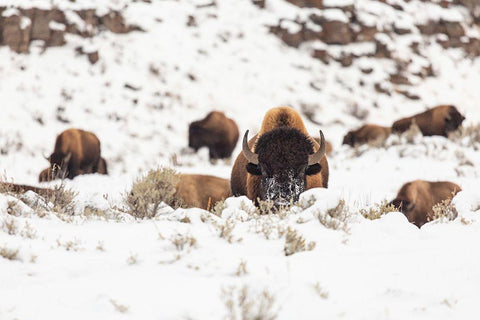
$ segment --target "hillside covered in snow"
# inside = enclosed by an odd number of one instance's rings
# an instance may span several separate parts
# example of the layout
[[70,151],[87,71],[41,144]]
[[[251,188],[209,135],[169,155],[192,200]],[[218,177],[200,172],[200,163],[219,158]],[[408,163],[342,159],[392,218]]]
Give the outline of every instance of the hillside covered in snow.
[[[2,180],[56,190],[49,198],[30,192],[19,194],[0,187],[0,319],[294,319],[477,319],[480,315],[480,181],[480,106],[480,6],[473,0],[448,1],[392,0],[117,0],[35,1],[0,0],[0,96],[1,100],[0,165]],[[242,145],[238,143],[232,159],[210,162],[206,148],[194,153],[188,146],[188,125],[213,110],[223,111],[238,124],[241,137],[246,130],[257,133],[266,110],[288,104],[300,112],[312,137],[321,129],[334,148],[328,159],[330,167],[329,189],[309,189],[292,208],[268,214],[245,197],[232,197],[210,210],[161,207],[152,219],[135,219],[125,201],[134,181],[153,168],[170,167],[181,173],[200,173],[229,179],[233,162]],[[51,154],[57,134],[70,127],[93,131],[101,141],[102,155],[107,161],[110,175],[89,174],[70,180],[38,183],[38,174],[49,165],[43,156]],[[454,104],[466,118],[460,131],[447,137],[424,137],[420,134],[391,135],[384,143],[353,148],[342,144],[345,133],[367,123],[389,126],[396,120],[442,104]],[[443,210],[444,216],[417,229],[403,214],[385,207],[405,182],[418,179],[455,182],[463,189]]]

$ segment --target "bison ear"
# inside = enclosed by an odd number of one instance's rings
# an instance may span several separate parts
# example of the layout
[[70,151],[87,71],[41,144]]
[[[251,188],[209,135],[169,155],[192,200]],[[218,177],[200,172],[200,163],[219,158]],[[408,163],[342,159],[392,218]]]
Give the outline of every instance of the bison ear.
[[246,167],[248,173],[258,176],[262,175],[262,173],[259,165],[256,165],[252,163],[248,163]]
[[317,163],[309,166],[308,166],[305,172],[306,175],[314,175],[320,172],[321,171],[321,167],[320,164]]

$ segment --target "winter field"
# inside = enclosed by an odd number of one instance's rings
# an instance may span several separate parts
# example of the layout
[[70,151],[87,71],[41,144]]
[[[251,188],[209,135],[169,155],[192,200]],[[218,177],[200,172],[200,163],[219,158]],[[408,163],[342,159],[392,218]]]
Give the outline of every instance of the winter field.
[[[263,10],[246,0],[219,0],[212,6],[208,0],[96,1],[79,0],[71,2],[57,0],[52,3],[68,11],[91,7],[100,13],[120,9],[126,21],[144,30],[118,34],[103,29],[91,38],[65,33],[65,45],[44,49],[39,41],[31,42],[28,55],[15,53],[6,46],[0,46],[0,167],[4,180],[43,187],[64,187],[63,199],[44,199],[30,191],[24,194],[0,193],[0,319],[192,319],[270,320],[311,319],[480,319],[480,127],[480,58],[467,56],[459,49],[445,49],[434,41],[422,41],[421,54],[411,53],[409,42],[423,38],[414,25],[427,19],[468,22],[467,10],[459,5],[442,8],[434,2],[391,0],[404,8],[400,11],[376,0],[330,0],[331,6],[353,3],[360,14],[375,19],[378,28],[396,23],[414,31],[409,34],[391,37],[389,46],[399,59],[409,60],[412,69],[431,63],[436,75],[424,78],[410,76],[410,86],[387,83],[388,94],[375,90],[375,83],[384,83],[395,67],[393,60],[363,55],[346,67],[334,60],[327,64],[311,56],[312,48],[326,46],[333,57],[338,50],[371,51],[370,44],[327,45],[313,41],[295,48],[286,45],[267,28],[283,18],[305,17],[321,10],[298,7],[283,0],[268,0]],[[335,149],[328,159],[330,167],[329,189],[309,189],[290,210],[262,216],[247,197],[230,198],[212,210],[161,208],[153,219],[136,219],[126,211],[125,199],[135,179],[158,167],[171,167],[182,173],[200,173],[229,178],[234,159],[210,163],[207,148],[196,153],[188,148],[188,124],[205,116],[210,110],[221,110],[237,122],[241,133],[258,131],[267,109],[287,104],[300,111],[311,136],[322,130]],[[454,104],[466,117],[463,131],[448,138],[414,135],[390,136],[382,146],[349,147],[342,144],[343,135],[367,122],[389,126],[396,120],[440,104]],[[101,140],[102,156],[108,161],[109,175],[81,175],[72,180],[38,183],[38,173],[49,165],[43,156],[51,153],[57,134],[71,127],[94,132]],[[463,189],[446,209],[459,213],[455,219],[442,218],[417,228],[400,212],[382,212],[384,202],[392,200],[403,183],[417,179],[455,182]],[[0,6],[49,8],[51,1],[0,0]],[[99,60],[93,65],[77,51],[78,47],[99,52]],[[467,36],[480,37],[480,26],[468,23]],[[342,11],[330,9],[334,19],[343,19]],[[402,89],[419,96],[415,99],[407,98]],[[242,150],[238,142],[234,157]]]

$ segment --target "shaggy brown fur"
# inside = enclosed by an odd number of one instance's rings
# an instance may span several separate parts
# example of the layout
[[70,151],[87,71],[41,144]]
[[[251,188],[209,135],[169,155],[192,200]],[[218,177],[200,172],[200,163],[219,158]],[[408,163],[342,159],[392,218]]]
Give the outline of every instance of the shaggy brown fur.
[[15,193],[24,193],[28,191],[32,191],[38,194],[43,196],[47,196],[51,194],[53,190],[45,188],[40,188],[27,185],[17,184],[5,182],[0,182],[0,187],[5,190],[9,190]]
[[466,119],[463,115],[462,116],[454,105],[442,105],[428,110],[422,113],[396,121],[392,126],[392,132],[402,133],[408,130],[414,121],[417,124],[424,136],[429,136],[438,135],[447,137],[449,132],[455,131],[462,123]]
[[61,178],[65,177],[71,179],[78,175],[98,172],[100,165],[104,167],[106,173],[106,162],[102,163],[100,148],[100,142],[94,133],[78,129],[68,129],[57,136],[54,151],[49,158],[50,164],[50,168],[43,171],[39,177],[39,182],[51,180],[50,178]]
[[[248,144],[251,150],[259,155],[259,164],[264,167],[266,176],[277,175],[280,180],[284,179],[288,170],[306,170],[308,155],[312,154],[318,150],[320,146],[308,133],[298,112],[289,107],[278,107],[268,111],[265,116],[259,133],[249,140]],[[264,176],[247,172],[247,165],[251,166],[241,151],[233,165],[231,176],[231,186],[232,194],[236,196],[245,195],[251,200],[266,199],[264,183]],[[316,173],[308,174],[303,174],[304,178],[303,186],[301,191],[317,187],[327,187],[329,175],[327,158],[324,156],[319,163],[311,168]],[[291,190],[286,192],[291,197],[295,193]],[[280,185],[285,181],[277,181],[276,185]]]
[[448,181],[436,182],[432,182],[421,180],[416,180],[407,183],[402,186],[394,200],[389,204],[391,204],[405,214],[409,221],[420,227],[424,224],[433,219],[433,206],[445,200],[450,199],[462,189],[456,184]]
[[189,147],[193,148],[195,151],[204,146],[208,147],[210,159],[214,159],[229,158],[231,155],[237,143],[239,136],[238,128],[235,122],[231,119],[227,118],[223,112],[215,111],[211,111],[204,119],[197,121],[191,123],[189,127]]
[[177,190],[175,196],[178,199],[185,205],[189,207],[195,207],[205,209],[210,209],[219,201],[223,200],[231,196],[229,180],[207,175],[185,174],[181,174],[180,179],[176,187]]
[[368,124],[363,126],[356,130],[349,131],[345,136],[343,140],[343,144],[346,144],[353,147],[356,145],[358,145],[375,142],[380,142],[386,140],[390,134],[391,130],[391,127],[386,127],[375,125]]

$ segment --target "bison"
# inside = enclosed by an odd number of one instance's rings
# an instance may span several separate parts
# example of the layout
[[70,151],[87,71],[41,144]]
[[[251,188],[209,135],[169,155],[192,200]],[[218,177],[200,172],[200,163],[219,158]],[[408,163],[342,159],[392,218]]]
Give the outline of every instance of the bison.
[[0,180],[0,190],[4,190],[7,192],[20,193],[24,193],[28,191],[32,191],[40,195],[44,196],[48,196],[52,194],[53,190],[45,188],[41,188],[27,185],[11,183],[7,182],[1,182]]
[[277,207],[298,200],[300,194],[306,190],[317,187],[328,188],[329,169],[326,154],[325,138],[320,130],[320,145],[309,135],[298,112],[289,107],[278,107],[268,111],[265,116],[259,133],[248,141],[248,129],[244,135],[242,151],[238,156],[232,169],[231,178],[231,191],[234,196],[245,195],[257,204],[259,200],[271,200]]
[[457,193],[461,191],[461,188],[456,184],[448,181],[432,182],[421,180],[417,180],[407,183],[402,186],[394,200],[389,203],[405,214],[409,221],[419,227],[426,223],[434,218],[432,209],[434,205],[440,203],[444,200],[451,199]]
[[238,128],[235,122],[231,119],[227,118],[223,112],[215,111],[211,111],[204,119],[197,121],[191,123],[189,127],[189,147],[193,148],[196,152],[200,148],[204,146],[208,147],[210,159],[216,159],[229,158],[231,155],[237,143],[239,136]]
[[59,134],[56,139],[54,151],[50,156],[45,158],[50,162],[50,167],[42,171],[39,176],[39,182],[49,181],[58,178],[67,178],[72,179],[76,176],[83,174],[94,173],[98,172],[103,174],[107,174],[106,161],[101,157],[100,148],[100,142],[95,134],[79,129],[68,129]]
[[214,204],[231,196],[230,189],[230,184],[229,180],[207,175],[187,174],[180,174],[178,184],[177,182],[176,189],[175,198],[179,199],[181,203],[189,207],[195,207],[208,210],[214,206]]
[[396,133],[402,133],[408,130],[413,123],[416,123],[424,136],[431,136],[436,135],[448,137],[448,133],[457,130],[465,119],[465,117],[459,112],[455,106],[451,105],[441,105],[416,115],[406,118],[401,119],[393,123],[392,127],[392,131]]
[[373,143],[382,142],[386,140],[390,134],[392,128],[388,127],[385,127],[377,125],[368,124],[363,126],[356,130],[349,131],[345,136],[342,143],[352,147],[363,144],[369,143]]

